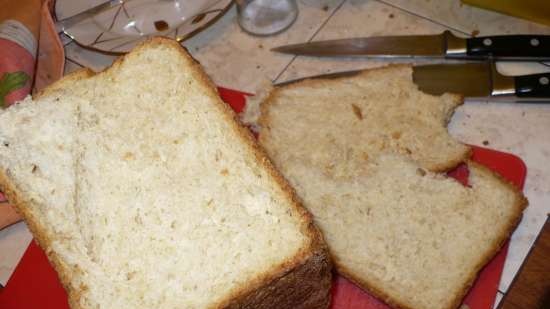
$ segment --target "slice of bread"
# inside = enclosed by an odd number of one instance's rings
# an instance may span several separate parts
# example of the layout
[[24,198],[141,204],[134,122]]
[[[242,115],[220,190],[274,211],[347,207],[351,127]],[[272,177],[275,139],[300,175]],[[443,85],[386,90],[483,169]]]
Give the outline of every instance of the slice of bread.
[[325,308],[329,305],[331,279],[329,259],[322,237],[313,224],[309,213],[301,206],[292,190],[271,164],[248,131],[239,124],[230,108],[222,102],[208,79],[191,57],[174,41],[156,38],[144,43],[103,72],[96,74],[84,70],[65,78],[48,88],[33,100],[28,99],[0,113],[0,181],[2,189],[23,215],[35,237],[48,256],[68,292],[70,306],[74,309],[102,308]]
[[[279,144],[286,142],[284,158],[299,157],[315,148],[317,152],[312,159],[317,166],[329,170],[340,162],[348,161],[359,162],[365,154],[374,155],[388,150],[410,156],[425,168],[434,171],[447,171],[470,156],[470,148],[451,138],[447,131],[446,126],[456,107],[463,103],[462,97],[454,94],[446,94],[440,97],[428,95],[418,90],[412,79],[412,67],[405,65],[394,65],[380,69],[367,70],[355,76],[329,79],[310,79],[280,87],[276,87],[262,104],[263,111],[260,121],[264,127],[269,127],[271,121],[277,121],[278,114],[282,114],[290,125],[277,129],[291,131],[297,128],[302,129],[301,124],[307,120],[310,131],[304,130],[303,135],[291,134],[284,140],[273,141]],[[324,136],[322,140],[308,138],[308,134],[314,136]]]
[[333,80],[309,80],[276,89],[262,106],[260,140],[278,168],[295,188],[324,234],[337,269],[342,274],[397,308],[422,309],[449,309],[457,307],[481,268],[498,250],[517,224],[527,201],[518,190],[484,167],[469,161],[471,187],[465,187],[453,179],[431,171],[446,169],[467,157],[469,149],[449,136],[444,127],[459,99],[449,95],[435,97],[418,92],[412,85],[410,67],[395,66],[365,72],[357,77]]

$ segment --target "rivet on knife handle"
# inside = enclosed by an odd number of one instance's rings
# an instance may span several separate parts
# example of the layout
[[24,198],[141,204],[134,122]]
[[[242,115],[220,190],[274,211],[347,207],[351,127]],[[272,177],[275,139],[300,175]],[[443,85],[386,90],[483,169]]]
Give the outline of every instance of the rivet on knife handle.
[[505,36],[492,36],[467,39],[467,55],[477,57],[489,57],[491,56],[496,58],[507,57],[516,57],[520,58],[529,57],[550,57],[550,36],[538,35],[507,35]]
[[516,96],[524,98],[529,97],[529,98],[536,97],[545,98],[549,98],[550,102],[550,73],[544,73],[540,74],[535,74],[523,76],[518,76],[514,78],[515,82],[515,90]]

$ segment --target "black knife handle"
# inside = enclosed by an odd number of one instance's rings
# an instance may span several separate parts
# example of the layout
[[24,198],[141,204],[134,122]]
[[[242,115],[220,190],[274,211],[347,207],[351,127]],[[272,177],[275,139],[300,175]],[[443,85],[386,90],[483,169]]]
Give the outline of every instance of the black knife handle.
[[518,76],[514,77],[515,83],[515,92],[516,96],[524,98],[534,98],[532,97],[549,98],[550,101],[550,73],[544,73],[540,74],[534,74],[530,75]]
[[467,55],[477,57],[487,57],[491,56],[496,58],[501,57],[539,57],[550,58],[550,36],[544,35],[505,35],[503,36],[492,36],[467,39]]

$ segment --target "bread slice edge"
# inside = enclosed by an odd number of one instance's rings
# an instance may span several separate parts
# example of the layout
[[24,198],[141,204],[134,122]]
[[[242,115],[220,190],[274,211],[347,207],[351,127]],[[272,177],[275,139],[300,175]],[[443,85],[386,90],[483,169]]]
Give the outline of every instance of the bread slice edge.
[[[310,241],[304,245],[292,259],[285,261],[268,272],[259,275],[246,286],[229,294],[225,299],[214,305],[210,308],[226,308],[247,307],[252,305],[264,308],[278,308],[279,302],[284,298],[297,302],[301,301],[304,295],[299,293],[294,296],[294,288],[298,285],[307,284],[318,287],[314,290],[321,293],[318,299],[318,303],[296,307],[306,309],[327,308],[330,302],[331,268],[332,264],[329,258],[328,250],[322,235],[313,222],[312,216],[302,205],[294,190],[276,169],[263,149],[256,142],[251,132],[241,125],[239,118],[230,107],[219,98],[217,90],[207,75],[202,70],[199,63],[190,56],[179,43],[167,38],[155,37],[145,41],[137,46],[133,51],[138,51],[152,45],[166,45],[176,49],[181,53],[183,58],[190,62],[188,68],[197,79],[199,86],[206,88],[204,94],[210,98],[218,110],[223,115],[224,121],[228,121],[238,137],[249,148],[255,159],[280,188],[289,205],[298,213],[301,218],[300,230]],[[10,179],[8,170],[0,169],[0,188],[17,211],[24,219],[38,244],[45,252],[57,273],[61,282],[69,296],[69,304],[72,309],[87,309],[81,307],[79,303],[79,289],[72,286],[70,278],[75,271],[64,264],[62,259],[50,248],[53,240],[48,237],[45,227],[41,226],[40,221],[26,206],[33,201],[27,201],[24,191],[19,189]],[[37,100],[52,95],[75,82],[100,74],[121,65],[127,55],[119,58],[108,68],[101,72],[96,73],[88,69],[84,69],[76,71],[55,82],[35,95],[33,99]],[[269,291],[278,290],[279,294],[269,298],[263,293],[264,288]]]
[[[483,173],[492,177],[501,184],[513,192],[514,192],[515,200],[512,206],[514,210],[514,214],[510,216],[510,221],[506,224],[505,232],[501,234],[499,238],[494,241],[490,250],[483,256],[479,260],[475,267],[470,270],[468,277],[460,291],[456,293],[449,303],[444,309],[455,309],[459,306],[478,276],[483,267],[493,259],[499,252],[521,221],[523,210],[528,206],[528,201],[518,188],[496,172],[479,163],[468,159],[466,162],[468,166],[472,166],[476,168],[478,172]],[[332,259],[337,272],[355,284],[396,309],[417,309],[409,304],[397,301],[386,293],[379,287],[371,284],[355,275],[343,265],[333,255]]]

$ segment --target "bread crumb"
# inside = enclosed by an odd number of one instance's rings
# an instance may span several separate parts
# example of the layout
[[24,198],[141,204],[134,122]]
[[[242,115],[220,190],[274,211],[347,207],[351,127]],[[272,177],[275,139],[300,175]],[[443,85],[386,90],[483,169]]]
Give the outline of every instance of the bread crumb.
[[481,143],[486,146],[489,145],[489,141],[485,140]]
[[166,21],[162,20],[159,20],[154,22],[154,26],[157,31],[164,31],[168,29],[169,27],[168,23]]
[[261,82],[255,95],[246,97],[246,103],[244,111],[240,113],[239,117],[243,123],[251,128],[253,132],[259,132],[259,126],[257,125],[257,121],[260,115],[260,103],[267,99],[267,98],[273,89],[272,81],[268,78],[264,78]]
[[397,131],[396,131],[392,133],[392,138],[395,139],[399,139],[401,136],[401,132]]
[[472,31],[471,34],[474,38],[475,37],[480,33],[480,31],[476,29]]
[[135,276],[136,272],[128,272],[126,275],[126,277],[128,281],[130,280]]
[[230,175],[229,174],[229,173],[227,169],[225,168],[221,170],[220,174],[224,176]]
[[353,112],[359,120],[363,120],[363,117],[361,108],[354,104],[351,104]]
[[126,152],[123,157],[124,160],[133,160],[135,158],[134,154],[130,152]]

